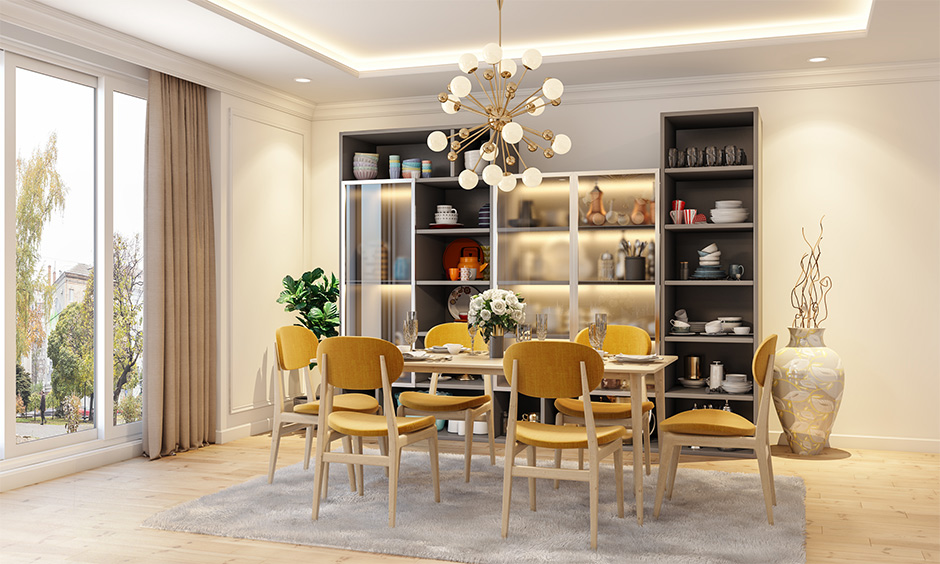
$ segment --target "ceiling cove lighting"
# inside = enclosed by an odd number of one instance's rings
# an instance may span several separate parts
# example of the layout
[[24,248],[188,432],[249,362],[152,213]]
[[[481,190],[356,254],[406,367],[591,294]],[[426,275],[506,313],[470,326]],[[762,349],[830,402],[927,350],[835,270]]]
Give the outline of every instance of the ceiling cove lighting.
[[809,59],[808,58],[808,62],[815,63],[820,63],[828,61],[829,59],[828,57],[824,57],[820,56],[821,57],[813,57]]
[[[446,114],[455,114],[462,110],[475,114],[484,120],[479,126],[461,129],[449,137],[443,131],[434,131],[428,136],[427,144],[433,151],[440,152],[449,148],[447,160],[456,161],[461,151],[482,142],[480,158],[490,163],[482,171],[483,180],[489,185],[495,185],[507,193],[516,187],[516,179],[509,170],[518,160],[523,170],[522,179],[525,186],[537,186],[543,181],[540,169],[527,166],[517,145],[523,143],[529,152],[541,151],[546,158],[567,153],[571,147],[571,141],[567,135],[554,133],[549,128],[538,132],[513,120],[524,114],[539,116],[547,105],[559,106],[564,89],[563,83],[557,78],[546,78],[539,89],[517,101],[518,87],[529,70],[535,70],[541,65],[542,55],[533,48],[523,52],[521,70],[512,59],[504,59],[501,44],[501,10],[504,0],[497,0],[499,15],[499,43],[489,43],[483,48],[484,70],[480,70],[481,64],[476,55],[467,52],[459,57],[458,66],[462,74],[453,78],[446,89],[437,96]],[[465,163],[472,168],[463,170],[457,178],[461,187],[470,191],[478,184],[479,178],[474,171],[478,163]],[[484,92],[472,94],[472,83],[468,75],[475,77]],[[548,142],[544,148],[538,144],[542,141]]]
[[302,77],[299,77],[294,79],[294,81],[298,83],[310,83],[311,81],[311,79]]

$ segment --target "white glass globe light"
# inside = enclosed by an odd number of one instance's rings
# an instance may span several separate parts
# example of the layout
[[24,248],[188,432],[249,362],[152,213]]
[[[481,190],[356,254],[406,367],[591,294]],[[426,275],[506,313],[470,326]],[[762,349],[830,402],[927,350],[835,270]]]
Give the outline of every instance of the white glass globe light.
[[530,187],[534,187],[540,185],[542,181],[542,174],[539,169],[533,167],[529,167],[523,172],[522,177],[523,182],[525,186]]
[[470,93],[472,86],[471,82],[465,75],[458,75],[451,80],[449,87],[451,92],[459,98],[465,97]]
[[427,144],[430,149],[436,152],[443,151],[447,146],[447,136],[441,131],[434,131],[427,137]]
[[555,136],[554,140],[552,143],[552,150],[557,154],[562,155],[568,153],[571,148],[572,144],[570,138],[564,134],[560,134]]
[[458,61],[458,65],[461,71],[468,74],[474,72],[478,67],[478,59],[474,54],[470,53],[465,53],[459,57]]
[[459,185],[466,190],[470,190],[476,187],[478,183],[479,179],[478,175],[471,170],[467,169],[461,172],[458,178]]
[[499,183],[502,178],[502,170],[498,165],[490,164],[483,169],[482,173],[482,177],[485,183],[489,185],[495,185]]
[[498,186],[499,189],[504,192],[510,192],[516,187],[517,181],[515,177],[510,175],[511,176],[503,176],[501,180],[499,181]]
[[502,137],[507,143],[514,144],[518,143],[522,139],[524,132],[522,126],[515,122],[508,122],[503,128],[501,133]]
[[545,96],[550,100],[556,100],[561,98],[564,90],[564,85],[558,78],[549,78],[544,81],[542,89]]
[[498,147],[494,147],[493,151],[489,153],[481,152],[481,157],[483,160],[492,162],[498,157],[499,151]]
[[507,72],[509,73],[510,77],[514,76],[517,70],[517,66],[515,62],[511,59],[502,59],[500,62],[500,73]]
[[542,64],[542,55],[535,49],[528,49],[523,53],[522,58],[523,65],[530,70],[535,70]]
[[527,112],[533,116],[539,116],[544,112],[546,103],[544,99],[540,97],[535,98],[532,102],[536,108]]
[[489,43],[484,47],[483,51],[484,59],[487,63],[494,64],[498,63],[502,58],[502,49],[499,44],[495,43]]
[[456,114],[458,111],[454,104],[457,100],[452,99],[454,98],[450,98],[441,104],[443,111],[448,114]]

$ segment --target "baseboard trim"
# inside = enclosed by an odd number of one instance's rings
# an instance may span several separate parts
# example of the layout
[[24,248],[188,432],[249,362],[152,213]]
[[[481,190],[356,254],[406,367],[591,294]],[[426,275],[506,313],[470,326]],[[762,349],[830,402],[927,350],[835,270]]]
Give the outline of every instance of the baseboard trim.
[[26,465],[0,472],[0,492],[3,492],[49,480],[127,460],[143,455],[142,442],[140,439],[128,442],[67,456]]
[[[840,448],[908,452],[929,453],[940,454],[940,439],[927,439],[899,437],[869,436],[863,435],[831,434],[828,447]],[[787,445],[785,433],[780,432],[777,437],[776,445]]]
[[216,431],[216,444],[222,444],[247,437],[270,432],[272,427],[272,421],[269,417],[261,420]]

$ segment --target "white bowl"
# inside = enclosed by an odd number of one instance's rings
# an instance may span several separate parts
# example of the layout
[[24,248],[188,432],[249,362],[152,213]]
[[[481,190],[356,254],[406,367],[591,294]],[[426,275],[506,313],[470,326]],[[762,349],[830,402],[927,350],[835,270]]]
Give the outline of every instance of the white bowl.
[[700,260],[719,260],[721,256],[721,251],[714,251],[716,252],[709,253],[705,255],[700,255]]
[[723,321],[742,321],[743,318],[740,316],[719,316],[716,320]]
[[741,326],[743,322],[737,321],[733,322],[729,321],[722,321],[721,324],[722,330],[725,331],[732,330]]
[[718,251],[718,247],[716,243],[712,243],[701,249],[702,252],[708,253],[712,253],[716,251]]
[[742,205],[742,201],[738,200],[720,200],[715,202],[715,208],[728,209],[740,208]]
[[455,343],[448,343],[444,345],[444,346],[450,354],[457,354],[463,350],[463,345]]
[[740,335],[746,335],[750,333],[750,327],[743,326],[739,326],[733,328],[734,333]]

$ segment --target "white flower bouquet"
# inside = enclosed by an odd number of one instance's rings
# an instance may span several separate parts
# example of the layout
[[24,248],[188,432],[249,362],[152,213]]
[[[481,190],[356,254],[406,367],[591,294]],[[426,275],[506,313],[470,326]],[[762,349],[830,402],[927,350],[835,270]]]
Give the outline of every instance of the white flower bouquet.
[[501,336],[507,331],[514,331],[517,325],[525,320],[525,300],[511,290],[489,289],[471,298],[468,316],[468,323],[480,329],[484,339],[488,344],[491,336]]

